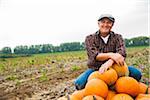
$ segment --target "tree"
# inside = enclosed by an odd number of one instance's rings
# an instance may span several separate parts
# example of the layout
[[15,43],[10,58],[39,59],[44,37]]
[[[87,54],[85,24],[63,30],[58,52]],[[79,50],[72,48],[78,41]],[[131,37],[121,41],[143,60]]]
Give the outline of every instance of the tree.
[[2,48],[1,52],[5,54],[11,54],[12,52],[10,47],[5,47],[3,48]]

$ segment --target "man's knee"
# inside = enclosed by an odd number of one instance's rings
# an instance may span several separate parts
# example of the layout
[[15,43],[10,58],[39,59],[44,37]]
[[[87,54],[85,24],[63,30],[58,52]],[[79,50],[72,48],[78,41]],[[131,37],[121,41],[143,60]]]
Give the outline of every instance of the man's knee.
[[87,70],[80,75],[74,82],[75,86],[77,90],[80,90],[84,88],[87,82],[87,80],[89,76],[93,71],[94,73],[94,70],[93,69],[89,69]]
[[134,66],[130,66],[128,67],[129,71],[129,76],[132,77],[138,81],[141,79],[142,75],[141,71],[134,67]]

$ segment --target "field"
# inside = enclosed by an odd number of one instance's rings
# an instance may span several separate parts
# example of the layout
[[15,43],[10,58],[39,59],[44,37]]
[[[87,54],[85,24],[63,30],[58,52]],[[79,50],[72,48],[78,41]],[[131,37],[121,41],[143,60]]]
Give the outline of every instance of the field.
[[[86,51],[75,51],[73,52],[52,53],[44,54],[40,54],[34,55],[30,57],[22,57],[14,58],[0,59],[0,100],[56,100],[60,97],[71,93],[75,90],[73,83],[74,79],[79,75],[85,70],[87,69],[86,63],[87,61]],[[126,61],[127,65],[133,65],[138,68],[142,71],[143,76],[141,80],[142,81],[148,84],[150,82],[149,77],[150,77],[149,70],[150,66],[149,57],[150,48],[148,47],[129,47],[131,48],[127,48],[127,55]]]

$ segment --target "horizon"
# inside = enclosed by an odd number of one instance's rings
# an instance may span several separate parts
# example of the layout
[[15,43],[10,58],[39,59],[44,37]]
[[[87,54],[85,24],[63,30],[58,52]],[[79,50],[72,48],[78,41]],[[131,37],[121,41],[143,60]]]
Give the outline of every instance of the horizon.
[[[59,46],[64,43],[61,43],[57,45],[56,45],[49,43],[41,43],[39,44],[35,44],[25,45],[27,44],[21,45],[17,45],[12,48],[13,47],[10,47],[13,51],[15,47],[20,46],[26,46],[30,47],[32,45],[39,45],[50,44],[54,46]],[[129,39],[141,37],[149,37],[150,39],[150,36],[135,36],[137,37],[125,38],[122,39]],[[69,42],[63,42],[65,43],[69,43],[78,42],[83,43],[85,41],[71,41]],[[1,49],[5,47],[9,47],[9,46],[5,46],[1,48],[0,49],[1,50],[3,50]]]

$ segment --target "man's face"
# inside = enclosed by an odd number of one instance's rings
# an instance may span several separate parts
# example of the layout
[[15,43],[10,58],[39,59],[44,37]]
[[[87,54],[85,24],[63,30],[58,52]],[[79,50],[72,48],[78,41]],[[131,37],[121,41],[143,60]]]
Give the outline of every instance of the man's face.
[[101,34],[102,33],[109,33],[113,25],[113,22],[111,21],[107,18],[104,18],[98,22],[98,26],[99,26]]

